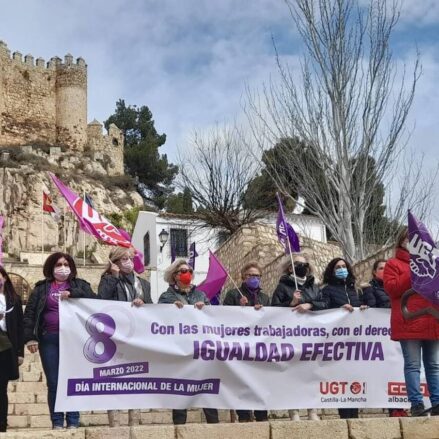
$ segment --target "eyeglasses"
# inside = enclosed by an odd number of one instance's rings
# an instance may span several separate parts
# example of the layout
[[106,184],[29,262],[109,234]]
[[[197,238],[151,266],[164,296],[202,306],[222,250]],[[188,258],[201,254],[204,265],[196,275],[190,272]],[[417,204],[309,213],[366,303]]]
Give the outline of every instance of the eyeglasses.
[[175,274],[183,274],[188,272],[192,274],[193,273],[193,269],[182,269],[178,270]]
[[294,265],[295,269],[296,268],[300,267],[309,268],[309,263],[307,263],[295,262]]
[[246,276],[244,277],[248,278],[252,277],[261,278],[261,275],[259,274],[250,274],[248,273],[244,275]]

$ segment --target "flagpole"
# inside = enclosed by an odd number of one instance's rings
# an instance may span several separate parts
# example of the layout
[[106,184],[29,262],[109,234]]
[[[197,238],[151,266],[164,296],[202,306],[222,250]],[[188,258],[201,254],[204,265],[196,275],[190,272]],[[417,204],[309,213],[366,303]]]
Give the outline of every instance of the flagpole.
[[63,249],[64,247],[64,252],[65,254],[67,250],[66,245],[67,234],[66,227],[66,221],[67,209],[65,205],[64,209],[63,222],[63,238],[64,244]]
[[[86,231],[82,230],[83,240],[83,264],[84,268],[86,264],[86,251],[85,236],[85,232]],[[83,190],[83,202],[86,203],[85,198],[85,190]]]
[[237,289],[241,296],[241,297],[245,297],[238,286],[237,285],[227,270],[225,270],[227,274],[228,277],[233,284],[236,289]]
[[295,285],[296,291],[299,290],[298,287],[298,285],[296,275],[293,258],[292,253],[291,244],[288,235],[287,236],[287,240],[289,249],[289,253],[291,261],[293,273]]
[[43,190],[41,205],[41,264],[43,264],[44,256],[44,192]]

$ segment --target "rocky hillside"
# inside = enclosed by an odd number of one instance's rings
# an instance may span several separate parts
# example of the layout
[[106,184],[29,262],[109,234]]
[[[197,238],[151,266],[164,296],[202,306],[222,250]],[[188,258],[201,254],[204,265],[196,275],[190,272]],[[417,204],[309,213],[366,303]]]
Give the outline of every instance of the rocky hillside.
[[[6,217],[6,224],[4,232],[4,250],[17,257],[21,251],[41,251],[42,239],[42,204],[43,190],[49,190],[55,204],[62,209],[66,209],[66,204],[49,178],[47,171],[55,172],[60,179],[79,195],[86,193],[92,198],[95,206],[99,213],[106,215],[122,212],[143,205],[142,197],[136,192],[132,180],[128,176],[109,177],[101,163],[89,157],[63,153],[52,157],[42,153],[13,156],[3,152],[0,158],[0,213]],[[44,228],[44,248],[49,251],[66,247],[74,256],[83,252],[82,234],[79,230],[76,220],[71,212],[64,214],[64,221],[56,223],[48,213],[43,214]],[[86,240],[89,248],[97,245],[92,238]]]

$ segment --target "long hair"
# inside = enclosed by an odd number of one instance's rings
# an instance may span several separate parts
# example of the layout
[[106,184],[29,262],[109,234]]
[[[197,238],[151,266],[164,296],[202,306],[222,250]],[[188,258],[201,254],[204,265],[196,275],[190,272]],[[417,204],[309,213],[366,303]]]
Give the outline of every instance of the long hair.
[[346,283],[354,284],[356,279],[353,273],[352,266],[343,258],[338,257],[331,260],[327,266],[324,272],[323,277],[323,284],[332,284],[337,281],[334,272],[335,265],[340,261],[344,262],[348,271],[348,276],[346,280]]
[[14,287],[8,274],[2,265],[1,267],[0,265],[0,272],[2,275],[5,281],[4,286],[4,292],[6,299],[12,303],[15,303],[18,299],[19,301],[19,296],[16,292]]
[[403,242],[408,236],[408,227],[406,226],[404,226],[400,231],[397,236],[396,238],[395,249],[402,248],[402,246],[401,246]]
[[43,267],[43,273],[46,279],[50,280],[54,280],[54,274],[53,274],[55,266],[59,259],[64,258],[66,259],[69,265],[71,272],[68,278],[68,282],[69,281],[77,277],[77,273],[76,264],[71,256],[65,253],[61,252],[57,252],[50,255],[46,260]]

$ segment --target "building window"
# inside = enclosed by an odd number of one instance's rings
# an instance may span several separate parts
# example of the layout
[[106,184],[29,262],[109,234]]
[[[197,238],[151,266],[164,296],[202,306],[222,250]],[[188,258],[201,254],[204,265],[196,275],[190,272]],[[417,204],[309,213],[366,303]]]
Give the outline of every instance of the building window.
[[170,243],[171,247],[175,252],[175,257],[188,257],[188,247],[187,242],[188,238],[188,234],[186,229],[174,229],[170,228]]
[[144,236],[143,243],[144,263],[145,266],[150,265],[150,258],[151,260],[150,251],[150,236],[148,231]]

